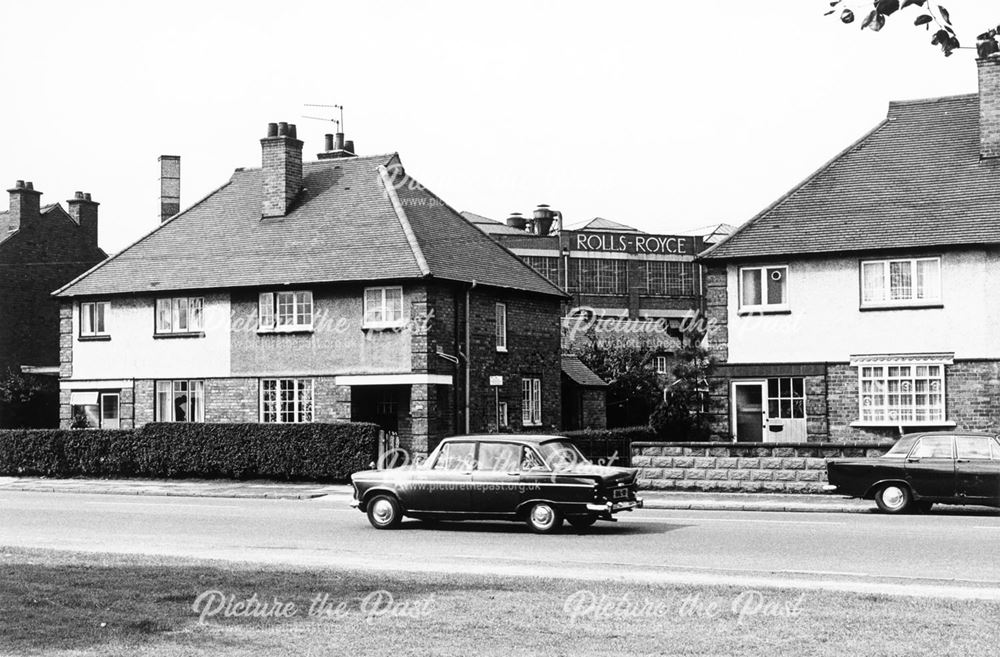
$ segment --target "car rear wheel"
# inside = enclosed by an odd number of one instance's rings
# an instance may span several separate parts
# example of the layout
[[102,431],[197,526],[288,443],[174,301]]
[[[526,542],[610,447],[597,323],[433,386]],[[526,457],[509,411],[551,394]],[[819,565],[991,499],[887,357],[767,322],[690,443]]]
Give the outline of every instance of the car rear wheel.
[[526,519],[526,521],[531,530],[537,533],[544,534],[553,533],[559,529],[562,523],[562,517],[558,510],[548,503],[544,502],[538,502],[529,509]]
[[880,488],[875,497],[876,504],[880,510],[886,513],[901,513],[907,510],[910,505],[912,498],[909,488],[902,484],[887,484]]
[[402,512],[398,502],[392,495],[378,495],[369,501],[367,507],[367,514],[371,525],[377,529],[392,529],[398,527],[402,519]]
[[589,515],[585,516],[579,516],[567,518],[571,526],[576,529],[585,529],[595,524],[598,519],[596,515]]

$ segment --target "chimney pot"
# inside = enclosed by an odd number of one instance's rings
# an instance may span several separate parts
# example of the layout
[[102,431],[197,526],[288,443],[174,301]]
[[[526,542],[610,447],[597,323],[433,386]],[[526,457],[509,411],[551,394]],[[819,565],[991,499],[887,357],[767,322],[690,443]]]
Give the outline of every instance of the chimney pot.
[[22,189],[26,186],[25,185],[23,180],[17,180],[15,184],[15,189]]
[[289,124],[288,129],[288,136],[293,139],[297,139],[297,128],[295,124]]
[[83,200],[85,197],[83,192],[81,191],[76,191],[73,197],[77,200]]
[[343,132],[337,132],[335,136],[335,150],[344,150],[345,136]]
[[278,133],[278,127],[277,123],[268,123],[267,137],[276,137]]
[[334,139],[334,135],[329,133],[324,135],[324,141],[325,151],[329,152],[333,150]]
[[278,122],[278,136],[288,136],[288,122]]
[[25,184],[25,189],[29,190],[33,190],[34,189],[33,184],[33,182],[29,181],[28,180]]
[[343,149],[352,154],[356,154],[353,140],[347,140]]

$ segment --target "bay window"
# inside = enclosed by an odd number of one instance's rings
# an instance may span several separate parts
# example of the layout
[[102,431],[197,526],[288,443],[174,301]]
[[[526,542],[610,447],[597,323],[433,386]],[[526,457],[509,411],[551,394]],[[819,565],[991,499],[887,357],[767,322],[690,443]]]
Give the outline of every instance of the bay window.
[[945,368],[943,362],[916,362],[905,361],[859,364],[859,399],[860,405],[859,418],[861,423],[878,423],[887,425],[940,424],[945,423]]

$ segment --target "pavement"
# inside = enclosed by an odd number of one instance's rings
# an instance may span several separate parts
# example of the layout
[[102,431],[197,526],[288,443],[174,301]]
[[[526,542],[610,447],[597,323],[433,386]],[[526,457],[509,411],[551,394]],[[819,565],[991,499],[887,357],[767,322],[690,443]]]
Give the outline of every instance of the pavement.
[[[16,491],[93,494],[167,496],[217,498],[273,499],[300,500],[327,497],[348,502],[352,496],[352,487],[344,484],[294,483],[257,480],[245,481],[219,480],[59,479],[24,477],[0,477],[0,491]],[[642,491],[641,495],[645,501],[645,508],[675,510],[759,511],[785,512],[871,513],[875,511],[875,502],[821,494],[790,494]]]

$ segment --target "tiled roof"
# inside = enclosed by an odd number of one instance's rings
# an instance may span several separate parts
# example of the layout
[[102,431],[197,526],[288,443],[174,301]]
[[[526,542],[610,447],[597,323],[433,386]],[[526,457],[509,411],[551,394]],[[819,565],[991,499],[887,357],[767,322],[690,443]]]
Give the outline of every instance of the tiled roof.
[[1000,243],[1000,160],[979,160],[978,96],[966,95],[936,99],[890,103],[887,119],[767,209],[701,256],[707,259],[735,259],[817,253]]
[[225,185],[56,293],[62,296],[97,295],[306,283],[413,279],[427,276],[562,296],[562,292],[407,176],[399,178],[388,194],[380,168],[398,169],[397,155],[367,157],[334,159],[303,163],[304,189],[286,217],[261,220],[262,170],[237,170]]
[[578,385],[585,387],[606,387],[608,384],[581,361],[578,356],[571,354],[562,354],[562,372]]

